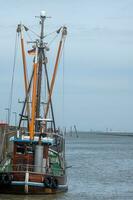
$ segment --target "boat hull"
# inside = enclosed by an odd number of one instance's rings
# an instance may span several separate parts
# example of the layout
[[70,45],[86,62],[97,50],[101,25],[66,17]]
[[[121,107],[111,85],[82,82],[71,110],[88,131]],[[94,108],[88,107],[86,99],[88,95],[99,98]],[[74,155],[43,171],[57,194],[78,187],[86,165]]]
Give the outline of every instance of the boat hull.
[[[68,190],[68,186],[66,184],[65,176],[59,177],[55,176],[55,177],[52,176],[47,176],[43,174],[36,174],[29,173],[29,178],[27,181],[26,178],[25,179],[27,172],[23,172],[19,173],[13,172],[15,173],[0,173],[1,176],[0,177],[5,178],[0,180],[0,194],[34,194],[38,195],[45,194],[54,194],[58,193],[65,192]],[[44,180],[48,177],[51,179],[49,180],[57,180],[58,184],[54,185],[52,181],[49,185],[47,181],[47,186],[45,181],[41,181],[39,180]],[[5,177],[9,176],[8,177],[8,178]],[[44,178],[45,176],[45,179]]]
[[54,194],[63,192],[67,192],[68,188],[68,186],[66,185],[59,185],[58,188],[55,189],[43,187],[37,186],[27,185],[29,186],[25,185],[1,185],[0,190],[0,194],[18,194],[22,195],[25,194],[29,195],[27,194],[33,195],[31,194],[35,195],[33,194],[38,195],[43,195]]

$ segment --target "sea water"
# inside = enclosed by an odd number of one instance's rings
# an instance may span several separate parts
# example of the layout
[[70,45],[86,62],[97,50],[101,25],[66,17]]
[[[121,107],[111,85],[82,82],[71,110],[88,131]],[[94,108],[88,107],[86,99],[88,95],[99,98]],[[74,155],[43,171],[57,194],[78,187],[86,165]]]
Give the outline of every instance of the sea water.
[[0,195],[0,200],[132,200],[133,198],[133,135],[124,134],[108,133],[80,133],[77,138],[75,134],[66,136],[66,153],[67,165],[72,167],[67,170],[68,176],[68,192],[60,194],[55,195],[41,196],[28,196],[24,195],[20,196],[16,195]]

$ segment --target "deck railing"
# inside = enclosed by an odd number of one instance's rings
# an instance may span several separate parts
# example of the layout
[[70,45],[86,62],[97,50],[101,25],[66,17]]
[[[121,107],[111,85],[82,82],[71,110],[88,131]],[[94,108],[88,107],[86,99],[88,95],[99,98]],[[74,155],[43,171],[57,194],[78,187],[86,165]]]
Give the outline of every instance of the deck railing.
[[[39,173],[41,174],[46,173],[50,175],[64,175],[64,170],[60,168],[51,166],[51,168],[43,167],[35,165],[24,164],[20,165],[22,164],[11,165],[10,163],[6,165],[0,165],[0,172],[4,172],[5,173],[10,172],[8,173],[12,172],[10,173],[15,172],[24,172]],[[36,166],[37,168],[39,170],[36,170]]]

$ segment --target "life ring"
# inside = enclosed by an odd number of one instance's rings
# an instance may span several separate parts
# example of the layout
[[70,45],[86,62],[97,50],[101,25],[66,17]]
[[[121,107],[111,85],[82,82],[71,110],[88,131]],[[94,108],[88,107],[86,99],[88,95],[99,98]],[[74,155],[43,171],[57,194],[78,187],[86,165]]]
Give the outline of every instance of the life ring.
[[52,187],[53,189],[57,189],[58,187],[58,180],[57,179],[53,177],[52,180]]
[[51,188],[51,177],[46,177],[44,180],[44,186],[50,188]]
[[44,186],[52,189],[53,187],[53,189],[57,189],[58,187],[58,183],[57,179],[56,179],[53,177],[46,177],[44,180]]
[[8,174],[3,174],[2,179],[2,183],[5,185],[10,185],[12,180],[12,175]]

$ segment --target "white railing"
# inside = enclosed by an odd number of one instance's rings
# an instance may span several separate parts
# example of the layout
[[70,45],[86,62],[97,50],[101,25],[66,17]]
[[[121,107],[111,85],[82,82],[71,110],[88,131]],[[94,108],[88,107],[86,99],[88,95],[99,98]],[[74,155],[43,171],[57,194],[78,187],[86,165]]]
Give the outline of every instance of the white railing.
[[[46,173],[50,175],[56,175],[54,174],[58,175],[58,174],[62,175],[64,174],[64,170],[62,169],[57,168],[55,169],[44,167],[36,165],[23,164],[19,164],[13,165],[10,164],[5,166],[0,165],[0,172],[10,172],[8,173],[12,172],[10,173],[15,172],[30,172],[43,174]],[[35,171],[37,170],[35,170],[36,166],[39,170]]]

